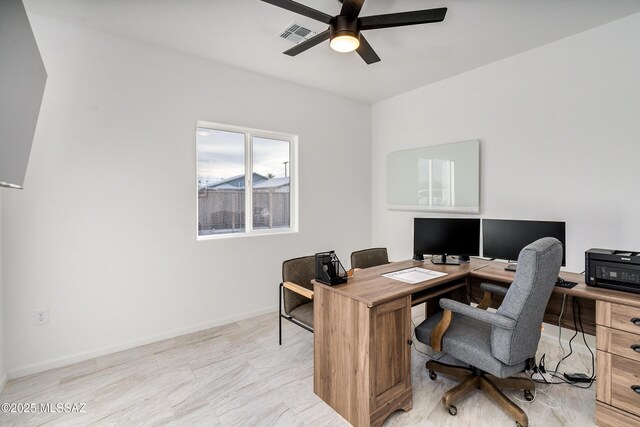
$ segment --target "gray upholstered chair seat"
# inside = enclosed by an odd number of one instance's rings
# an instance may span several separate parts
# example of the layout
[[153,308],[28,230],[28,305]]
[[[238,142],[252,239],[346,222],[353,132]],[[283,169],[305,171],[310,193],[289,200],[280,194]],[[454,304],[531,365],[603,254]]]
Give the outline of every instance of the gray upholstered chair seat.
[[[492,356],[491,343],[492,326],[487,323],[457,314],[453,314],[454,318],[443,337],[442,346],[459,361],[495,375],[502,378],[506,378],[523,370],[525,366],[525,361],[511,366],[504,364]],[[432,330],[442,318],[442,312],[428,318],[415,329],[416,337],[420,342],[429,343]],[[468,331],[473,331],[472,335]]]
[[289,314],[291,317],[313,328],[313,302],[303,304],[290,311]]

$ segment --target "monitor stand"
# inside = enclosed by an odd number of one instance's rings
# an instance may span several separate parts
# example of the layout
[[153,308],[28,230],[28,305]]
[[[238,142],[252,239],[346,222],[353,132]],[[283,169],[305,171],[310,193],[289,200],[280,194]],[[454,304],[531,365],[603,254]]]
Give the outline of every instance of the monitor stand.
[[447,256],[448,255],[436,255],[431,258],[431,260],[433,264],[442,265],[458,265],[460,264],[458,260]]
[[505,268],[506,271],[511,271],[515,272],[517,268],[517,264],[515,263],[509,263]]
[[424,257],[423,254],[414,254],[413,259],[415,261],[424,261]]

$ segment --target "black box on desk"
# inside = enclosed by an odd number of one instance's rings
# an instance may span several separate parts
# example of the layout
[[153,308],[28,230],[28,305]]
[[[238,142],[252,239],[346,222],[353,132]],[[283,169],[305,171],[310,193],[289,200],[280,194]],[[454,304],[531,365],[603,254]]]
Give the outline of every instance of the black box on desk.
[[316,280],[322,283],[330,285],[342,284],[347,282],[347,274],[344,268],[340,262],[334,251],[315,253],[316,267]]
[[585,252],[585,281],[587,285],[637,293],[640,293],[640,252],[608,249],[592,248]]

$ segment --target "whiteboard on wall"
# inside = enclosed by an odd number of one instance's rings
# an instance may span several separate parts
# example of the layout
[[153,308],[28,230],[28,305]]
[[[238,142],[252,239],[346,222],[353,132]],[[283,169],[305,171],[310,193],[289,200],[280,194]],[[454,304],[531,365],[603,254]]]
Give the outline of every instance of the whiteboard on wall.
[[425,211],[461,213],[480,213],[480,140],[466,141],[392,152],[387,155],[387,209],[396,210]]

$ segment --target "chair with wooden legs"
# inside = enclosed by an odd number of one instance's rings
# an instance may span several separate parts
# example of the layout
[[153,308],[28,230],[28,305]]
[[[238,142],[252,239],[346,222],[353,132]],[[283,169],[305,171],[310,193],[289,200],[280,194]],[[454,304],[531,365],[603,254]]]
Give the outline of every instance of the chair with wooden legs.
[[279,344],[282,345],[282,319],[287,320],[313,333],[313,286],[310,281],[315,279],[315,256],[305,256],[284,261],[282,265],[282,281],[279,287]]
[[351,268],[356,269],[361,269],[368,268],[389,263],[387,248],[371,248],[352,252],[351,257]]
[[[431,379],[435,380],[438,373],[459,381],[458,385],[446,392],[441,401],[451,415],[456,415],[457,409],[455,405],[475,389],[483,390],[488,397],[514,418],[518,426],[528,426],[528,418],[525,412],[502,393],[501,389],[523,389],[526,400],[532,400],[535,386],[530,378],[514,376],[524,370],[528,360],[535,356],[541,332],[540,328],[547,303],[559,273],[562,257],[562,245],[557,239],[543,238],[525,247],[519,254],[515,279],[509,288],[487,284],[480,285],[485,293],[479,305],[475,307],[448,299],[439,300],[442,312],[428,318],[416,328],[416,338],[437,351],[444,351],[467,366],[456,366],[430,360],[426,364]],[[490,306],[492,293],[504,295],[502,303],[496,312],[485,310]]]

